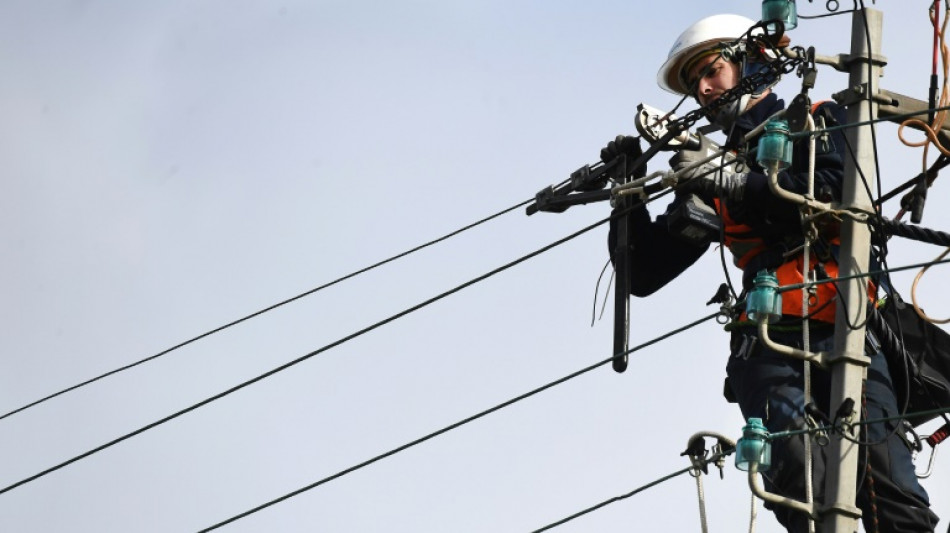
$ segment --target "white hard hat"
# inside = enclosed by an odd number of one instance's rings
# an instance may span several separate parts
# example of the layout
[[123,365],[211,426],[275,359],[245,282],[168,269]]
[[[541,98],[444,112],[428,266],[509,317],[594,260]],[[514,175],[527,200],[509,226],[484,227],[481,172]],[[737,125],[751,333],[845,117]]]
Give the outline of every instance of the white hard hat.
[[677,39],[671,48],[667,59],[658,72],[657,77],[657,83],[662,89],[678,94],[685,95],[688,91],[682,72],[688,61],[701,51],[707,50],[718,44],[735,41],[744,35],[756,22],[746,17],[732,14],[721,14],[705,18],[688,27]]

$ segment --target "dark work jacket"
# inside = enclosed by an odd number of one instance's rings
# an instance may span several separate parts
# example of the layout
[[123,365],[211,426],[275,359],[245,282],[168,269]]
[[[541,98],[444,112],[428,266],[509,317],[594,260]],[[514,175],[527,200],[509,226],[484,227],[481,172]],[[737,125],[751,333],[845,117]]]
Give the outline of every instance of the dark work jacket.
[[[679,206],[681,199],[677,198],[653,221],[645,205],[632,211],[628,218],[631,245],[630,264],[630,293],[641,298],[650,295],[677,277],[697,260],[709,247],[709,242],[699,245],[688,242],[669,232],[667,216]],[[766,241],[776,257],[803,240],[799,206],[771,194],[764,170],[755,162],[753,154],[746,163],[749,173],[742,202],[727,201],[725,205],[734,220],[749,226]],[[829,134],[826,143],[817,143],[815,164],[815,194],[820,201],[840,201],[846,143],[840,130]],[[740,155],[757,146],[758,137],[751,139],[746,147],[741,145],[744,135],[786,105],[774,94],[769,94],[738,118],[726,146],[738,148]],[[779,173],[779,183],[784,189],[799,193],[807,193],[808,139],[802,139],[794,144],[792,167]],[[823,103],[813,116],[826,115],[826,125],[832,126],[832,121],[844,122],[843,110],[833,103]],[[756,270],[763,267],[762,263],[753,261],[755,270],[750,266],[744,274],[744,287],[748,289]],[[616,249],[615,222],[611,226],[608,243],[611,254]],[[712,197],[702,199],[711,206],[714,202]]]

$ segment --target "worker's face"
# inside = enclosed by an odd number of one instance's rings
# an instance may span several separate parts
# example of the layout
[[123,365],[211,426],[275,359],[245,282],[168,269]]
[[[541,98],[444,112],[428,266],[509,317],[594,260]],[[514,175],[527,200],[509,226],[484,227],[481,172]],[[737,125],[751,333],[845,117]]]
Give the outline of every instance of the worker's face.
[[718,54],[712,54],[699,60],[690,68],[686,78],[691,86],[695,84],[695,95],[700,105],[705,106],[719,98],[722,94],[737,85],[739,78],[738,65],[724,59]]

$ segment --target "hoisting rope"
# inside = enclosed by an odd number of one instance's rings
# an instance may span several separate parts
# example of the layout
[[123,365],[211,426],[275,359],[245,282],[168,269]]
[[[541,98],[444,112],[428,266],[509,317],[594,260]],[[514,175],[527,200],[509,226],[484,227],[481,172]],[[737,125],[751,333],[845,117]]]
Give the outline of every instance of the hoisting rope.
[[708,533],[708,528],[704,494],[702,478],[702,472],[698,471],[697,472],[691,471],[690,475],[695,478],[697,487],[697,492],[702,533]]
[[[710,432],[700,432],[692,436],[689,441],[686,450],[679,455],[688,457],[692,466],[690,473],[696,480],[701,527],[702,533],[708,533],[708,525],[702,476],[707,473],[709,463],[714,463],[720,471],[720,475],[723,476],[723,471],[725,456],[735,451],[735,442],[721,434]],[[711,454],[706,450],[705,437],[710,437],[718,440],[711,450]]]
[[[802,269],[804,282],[802,289],[802,346],[807,350],[811,350],[810,333],[809,306],[811,294],[816,288],[808,283],[814,281],[810,263],[811,249],[811,241],[818,238],[818,233],[811,215],[814,209],[803,203],[801,210],[805,237],[803,247],[803,265]],[[814,498],[814,484],[812,446],[811,439],[804,439],[804,451],[805,499],[807,504],[812,505]],[[816,136],[809,136],[808,165],[808,198],[814,198],[815,158]],[[808,405],[812,401],[811,364],[806,358],[803,362],[803,405]],[[815,533],[815,520],[809,515],[808,520],[808,533]],[[814,130],[815,126],[812,116],[808,113],[806,124],[810,130]]]

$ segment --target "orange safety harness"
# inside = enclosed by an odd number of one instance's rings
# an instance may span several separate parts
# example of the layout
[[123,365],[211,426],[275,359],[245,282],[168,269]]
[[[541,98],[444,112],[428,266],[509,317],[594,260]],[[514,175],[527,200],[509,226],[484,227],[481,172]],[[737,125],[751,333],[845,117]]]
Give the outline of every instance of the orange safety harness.
[[[724,232],[724,244],[733,255],[736,266],[745,270],[752,260],[769,249],[769,244],[762,235],[750,226],[738,222],[731,217],[729,211],[719,198],[715,198],[715,208],[722,221]],[[809,319],[830,323],[835,323],[837,288],[831,283],[823,283],[815,286],[815,292],[808,298]],[[805,283],[803,252],[789,257],[776,268],[775,273],[780,286]],[[839,271],[838,264],[833,254],[824,254],[823,258],[812,252],[809,263],[812,273],[818,268],[822,268],[827,278],[837,279]],[[788,291],[783,293],[782,302],[782,315],[801,317],[803,308],[802,291]],[[826,239],[825,244],[835,248],[840,244],[837,228],[825,228]],[[815,114],[826,101],[812,103],[811,113]],[[873,298],[874,284],[869,281],[869,297]]]
[[[744,270],[753,258],[766,251],[770,245],[750,226],[735,221],[724,204],[717,198],[715,202],[715,208],[722,220],[724,232],[724,244],[733,255],[735,265]],[[808,304],[810,319],[834,324],[836,308],[834,302],[837,292],[833,284],[825,283],[816,286],[814,295],[809,298]],[[776,268],[775,273],[780,286],[804,283],[804,256],[802,252],[791,257]],[[803,308],[802,291],[788,291],[782,294],[782,315],[801,317]],[[810,268],[813,273],[820,263],[825,273],[829,278],[838,278],[838,265],[833,258],[822,260],[813,252],[810,258]],[[839,242],[836,236],[829,244],[836,246]]]

